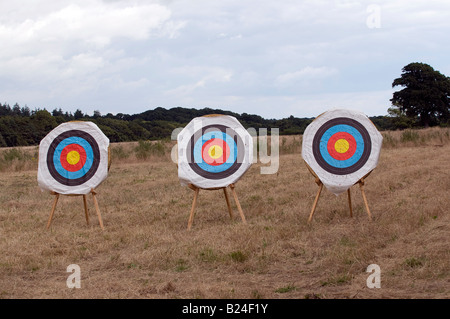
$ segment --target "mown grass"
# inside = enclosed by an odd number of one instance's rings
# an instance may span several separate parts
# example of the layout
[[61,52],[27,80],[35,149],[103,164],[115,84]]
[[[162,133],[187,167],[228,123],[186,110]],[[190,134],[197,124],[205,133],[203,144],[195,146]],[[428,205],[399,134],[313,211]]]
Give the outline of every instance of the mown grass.
[[[160,142],[165,148],[164,154],[151,153],[146,159],[139,158],[136,151],[140,143],[111,144],[112,162],[108,178],[97,190],[105,231],[99,228],[92,198],[88,198],[91,225],[86,225],[81,197],[61,196],[50,231],[45,229],[53,199],[52,195],[40,192],[36,180],[36,163],[32,160],[37,148],[16,149],[31,155],[18,158],[9,150],[1,150],[0,157],[7,151],[8,156],[14,157],[0,175],[0,298],[315,298],[448,298],[450,294],[448,285],[450,253],[448,249],[450,217],[448,213],[450,181],[448,177],[450,144],[447,129],[417,131],[419,137],[412,140],[401,139],[403,132],[382,132],[398,144],[394,147],[383,145],[379,165],[366,180],[365,189],[374,221],[368,220],[361,194],[357,187],[352,187],[353,218],[349,217],[347,198],[323,191],[312,222],[307,221],[317,190],[317,185],[301,159],[300,136],[280,138],[280,166],[277,174],[261,175],[262,163],[255,163],[235,186],[248,225],[242,223],[232,198],[233,220],[229,217],[223,191],[200,191],[192,230],[186,229],[194,192],[179,183],[176,165],[169,158],[174,142]],[[366,288],[367,266],[375,263],[381,267],[381,289]],[[81,269],[82,289],[68,289],[66,267],[77,263]],[[16,164],[21,161],[28,164],[20,167]]]

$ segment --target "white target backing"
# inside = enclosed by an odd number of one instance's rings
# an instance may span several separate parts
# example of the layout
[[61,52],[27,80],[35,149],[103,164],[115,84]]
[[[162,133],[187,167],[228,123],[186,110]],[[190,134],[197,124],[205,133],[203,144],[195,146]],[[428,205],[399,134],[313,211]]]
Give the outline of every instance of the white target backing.
[[363,177],[375,168],[378,162],[382,143],[382,136],[367,116],[363,113],[358,111],[343,109],[333,109],[322,114],[315,119],[306,129],[303,136],[302,156],[305,161],[316,174],[328,190],[337,195],[345,191]]
[[237,182],[240,178],[250,167],[252,163],[253,153],[253,141],[251,136],[239,122],[235,117],[223,115],[199,117],[194,119],[179,133],[177,138],[178,146],[178,175],[181,182],[184,185],[192,184],[200,188],[208,189],[226,187],[231,184]]
[[63,194],[87,194],[93,189],[99,186],[106,178],[108,173],[109,156],[109,140],[97,126],[93,122],[75,121],[61,124],[50,132],[40,143],[39,150],[38,177],[38,183],[41,189]]

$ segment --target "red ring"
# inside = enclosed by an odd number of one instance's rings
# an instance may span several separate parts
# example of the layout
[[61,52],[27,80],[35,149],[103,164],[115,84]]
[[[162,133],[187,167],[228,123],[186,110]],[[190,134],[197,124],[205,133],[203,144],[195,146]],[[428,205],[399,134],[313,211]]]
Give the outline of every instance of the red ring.
[[[73,172],[80,170],[84,165],[86,161],[87,156],[85,151],[83,147],[81,145],[75,144],[68,144],[62,151],[60,157],[60,162],[62,167],[68,171]],[[74,151],[78,152],[80,156],[80,160],[75,164],[70,164],[67,160],[67,156],[70,151]]]
[[[357,145],[355,138],[350,134],[346,132],[340,132],[333,134],[329,139],[327,145],[327,149],[331,157],[332,157],[337,160],[342,160],[340,161],[346,160],[352,157],[356,151]],[[343,139],[347,141],[349,144],[349,148],[346,152],[342,153],[337,152],[335,148],[335,144],[339,139]]]
[[[210,165],[217,166],[224,164],[228,159],[230,155],[230,149],[228,145],[225,140],[217,138],[213,138],[204,143],[202,147],[202,158],[206,163]],[[209,148],[214,145],[218,145],[217,146],[221,147],[223,152],[221,157],[217,158],[212,158],[210,157],[208,152]]]

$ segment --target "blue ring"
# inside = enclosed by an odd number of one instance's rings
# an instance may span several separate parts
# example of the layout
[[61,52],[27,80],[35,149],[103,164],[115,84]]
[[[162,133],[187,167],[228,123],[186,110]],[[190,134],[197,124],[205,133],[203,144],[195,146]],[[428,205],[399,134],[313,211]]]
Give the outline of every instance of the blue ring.
[[[94,155],[93,150],[90,144],[84,139],[80,137],[72,136],[74,137],[69,137],[61,141],[56,148],[53,156],[53,160],[54,166],[57,172],[62,176],[68,179],[76,179],[82,177],[91,169],[93,162]],[[86,153],[86,162],[80,170],[73,172],[68,171],[62,167],[60,159],[61,153],[66,146],[71,144],[76,144],[82,146]]]
[[[345,168],[349,167],[353,165],[359,161],[363,154],[364,148],[364,141],[362,136],[359,131],[355,128],[351,126],[344,124],[338,124],[328,129],[323,135],[320,141],[320,145],[319,147],[322,158],[330,165],[334,167],[341,168]],[[335,134],[341,132],[346,132],[353,136],[356,142],[356,150],[352,157],[346,160],[338,160],[333,158],[329,153],[327,148],[328,140]]]
[[[202,170],[213,173],[217,173],[225,171],[231,167],[236,161],[237,157],[237,145],[233,138],[224,132],[218,131],[211,131],[213,132],[208,132],[202,135],[202,137],[198,139],[193,148],[194,161]],[[202,148],[204,144],[208,141],[214,138],[218,138],[224,140],[228,145],[230,149],[230,155],[225,163],[216,166],[210,165],[203,160],[202,155]]]

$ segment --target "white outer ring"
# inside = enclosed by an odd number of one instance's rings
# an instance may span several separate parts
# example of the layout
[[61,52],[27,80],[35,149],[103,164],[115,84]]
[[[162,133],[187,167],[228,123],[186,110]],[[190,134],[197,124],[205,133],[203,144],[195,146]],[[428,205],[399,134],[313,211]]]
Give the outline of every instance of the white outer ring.
[[[39,187],[44,191],[49,191],[66,195],[70,194],[74,195],[87,194],[100,185],[106,178],[108,174],[108,154],[109,140],[98,127],[98,126],[91,122],[77,121],[61,123],[60,125],[47,134],[41,141],[39,147],[39,151],[38,172],[37,179]],[[98,145],[100,153],[100,162],[96,172],[89,180],[82,184],[75,186],[70,186],[62,184],[53,178],[48,169],[47,162],[47,154],[50,145],[57,136],[69,130],[80,130],[90,134],[96,141]]]
[[[222,116],[202,117],[195,118],[179,133],[177,138],[178,150],[178,174],[181,184],[185,186],[191,184],[199,188],[207,189],[227,187],[231,184],[236,183],[251,166],[253,158],[253,141],[252,137],[239,122],[237,119],[231,116],[221,115]],[[187,147],[192,135],[202,128],[211,125],[223,125],[232,129],[242,139],[246,153],[244,156],[243,162],[237,171],[225,178],[215,180],[206,178],[197,174],[189,165],[186,154]]]
[[[332,109],[318,116],[305,130],[303,135],[302,156],[305,161],[316,174],[329,191],[337,195],[345,191],[357,182],[376,167],[379,159],[383,137],[370,120],[365,114],[359,111],[344,109]],[[314,157],[312,149],[313,140],[316,133],[319,128],[328,121],[339,117],[345,117],[353,119],[357,121],[366,128],[370,136],[372,145],[370,155],[365,164],[358,170],[350,174],[344,175],[339,175],[333,174],[325,170],[319,165]]]

